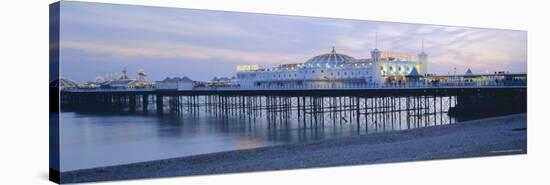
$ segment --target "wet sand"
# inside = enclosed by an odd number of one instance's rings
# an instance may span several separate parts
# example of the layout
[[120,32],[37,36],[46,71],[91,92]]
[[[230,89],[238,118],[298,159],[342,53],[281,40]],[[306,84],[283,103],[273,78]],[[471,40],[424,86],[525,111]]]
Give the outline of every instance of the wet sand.
[[71,171],[61,173],[61,183],[68,183],[145,178],[198,175],[273,170],[292,169],[346,165],[353,165],[411,161],[471,157],[522,154],[527,154],[527,115],[524,113],[463,122],[454,124],[385,133],[349,137],[295,144],[275,146],[244,150],[208,154],[121,165]]

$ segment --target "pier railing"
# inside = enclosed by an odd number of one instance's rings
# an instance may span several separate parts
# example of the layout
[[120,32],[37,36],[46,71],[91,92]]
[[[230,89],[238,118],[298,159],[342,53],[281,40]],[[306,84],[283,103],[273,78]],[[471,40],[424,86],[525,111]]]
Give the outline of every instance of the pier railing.
[[425,82],[411,83],[393,83],[377,84],[373,83],[371,84],[367,83],[333,84],[314,84],[292,85],[273,85],[251,86],[230,86],[208,87],[195,87],[191,89],[157,89],[153,87],[147,88],[104,88],[82,89],[73,88],[71,89],[64,89],[64,91],[75,92],[141,92],[170,90],[189,91],[226,91],[249,90],[317,90],[336,89],[341,90],[350,89],[409,89],[432,88],[496,88],[500,87],[504,88],[513,87],[527,87],[527,81],[506,81],[504,82],[464,82],[442,83],[429,83]]
[[508,82],[504,83],[498,82],[489,83],[467,82],[459,82],[455,83],[405,83],[369,84],[364,83],[350,84],[317,84],[295,85],[281,85],[259,86],[238,86],[216,87],[195,87],[194,90],[305,90],[328,89],[405,89],[432,88],[465,88],[488,87],[526,87],[526,82]]

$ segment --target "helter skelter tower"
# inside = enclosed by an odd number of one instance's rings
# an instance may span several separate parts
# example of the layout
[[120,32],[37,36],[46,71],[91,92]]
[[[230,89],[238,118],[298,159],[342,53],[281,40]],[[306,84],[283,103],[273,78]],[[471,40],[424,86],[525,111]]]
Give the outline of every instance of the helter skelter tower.
[[417,67],[418,71],[421,75],[426,75],[428,71],[427,66],[427,59],[428,55],[424,52],[424,39],[422,39],[422,47],[421,53],[418,54],[418,63],[416,67]]

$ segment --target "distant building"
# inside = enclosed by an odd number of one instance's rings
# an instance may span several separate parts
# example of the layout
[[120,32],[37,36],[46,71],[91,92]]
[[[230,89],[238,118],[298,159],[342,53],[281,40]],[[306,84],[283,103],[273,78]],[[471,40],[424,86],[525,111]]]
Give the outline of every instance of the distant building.
[[138,78],[136,79],[130,78],[127,74],[125,68],[122,72],[116,79],[112,80],[107,80],[100,83],[100,87],[103,88],[125,89],[144,88],[150,88],[154,86],[154,83],[147,81],[146,77],[147,77],[146,73],[142,70],[141,69],[138,73]]
[[164,80],[156,82],[156,89],[161,90],[192,90],[194,86],[193,85],[193,81],[187,77],[176,77],[172,78],[168,77],[164,79]]
[[90,82],[85,82],[80,84],[79,83],[77,87],[80,89],[92,89],[99,88],[100,86],[100,84],[96,82],[92,81],[88,81]]
[[120,79],[118,80],[108,81],[101,84],[101,87],[104,88],[112,88],[116,89],[118,88],[122,88],[127,89],[125,88],[130,88],[131,84],[134,80],[128,79]]
[[465,74],[466,75],[473,75],[473,73],[470,68],[468,68]]
[[209,82],[207,82],[207,85],[210,87],[227,87],[236,86],[240,85],[237,82],[235,77],[215,77]]
[[257,70],[259,69],[259,65],[238,65],[236,68],[237,71],[244,71]]
[[417,68],[413,68],[413,69],[407,76],[406,74],[407,82],[418,82],[420,81],[422,76],[420,75],[416,69]]
[[56,87],[60,89],[60,90],[67,89],[77,88],[78,84],[75,82],[67,78],[61,77],[60,78],[55,80],[51,82],[50,83],[50,87]]
[[474,75],[470,68],[468,68],[464,75],[462,80],[465,82],[480,82],[486,80],[483,77],[478,75]]

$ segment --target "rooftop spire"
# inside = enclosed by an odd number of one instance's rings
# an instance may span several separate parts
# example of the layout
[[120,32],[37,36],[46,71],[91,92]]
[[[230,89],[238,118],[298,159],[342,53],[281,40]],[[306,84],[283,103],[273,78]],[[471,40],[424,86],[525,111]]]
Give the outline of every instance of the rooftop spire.
[[333,45],[332,50],[332,51],[330,52],[335,53],[335,47]]
[[422,38],[422,52],[424,52],[424,38]]
[[376,31],[375,33],[375,48],[377,48],[378,40],[378,35]]

